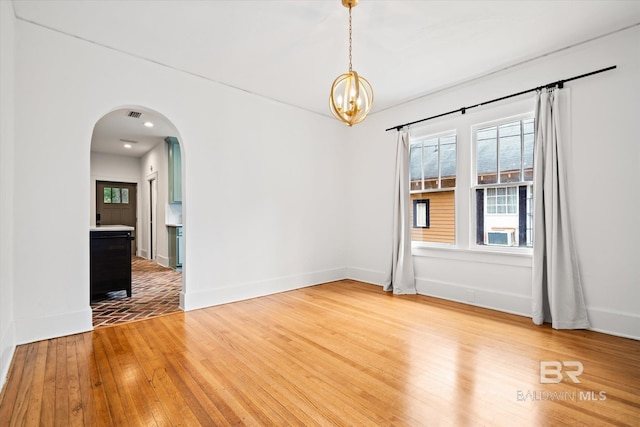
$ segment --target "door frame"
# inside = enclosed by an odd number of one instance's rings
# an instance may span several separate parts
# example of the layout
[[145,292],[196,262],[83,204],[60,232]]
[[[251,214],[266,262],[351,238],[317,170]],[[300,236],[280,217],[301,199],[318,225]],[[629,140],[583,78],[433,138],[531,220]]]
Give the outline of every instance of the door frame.
[[95,212],[94,217],[95,224],[97,225],[98,221],[97,221],[99,198],[103,196],[99,194],[98,190],[99,184],[113,184],[118,185],[122,184],[132,186],[135,188],[135,209],[134,215],[135,215],[133,236],[132,245],[132,255],[136,256],[139,249],[137,241],[139,234],[139,229],[138,225],[139,221],[140,200],[139,198],[140,188],[138,181],[131,181],[115,179],[101,178],[96,178],[94,181],[94,192],[95,196],[94,205]]
[[154,170],[154,172],[146,176],[147,189],[149,190],[148,205],[148,210],[146,213],[146,220],[144,226],[148,233],[147,244],[148,242],[148,259],[152,260],[157,262],[158,223],[157,213],[158,211],[158,172]]

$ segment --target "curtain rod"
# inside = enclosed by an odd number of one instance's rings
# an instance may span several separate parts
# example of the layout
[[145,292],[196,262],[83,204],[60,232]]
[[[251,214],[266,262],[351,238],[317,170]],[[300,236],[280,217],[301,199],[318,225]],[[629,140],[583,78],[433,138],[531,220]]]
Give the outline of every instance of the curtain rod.
[[460,112],[464,115],[467,110],[496,102],[546,88],[548,89],[554,87],[563,88],[564,83],[615,69],[616,65],[577,76],[560,80],[530,89],[509,95],[483,102],[471,106],[459,108],[459,109],[443,113],[411,122],[389,128],[385,131],[389,131],[394,129],[398,131],[404,127],[407,126],[437,118]]

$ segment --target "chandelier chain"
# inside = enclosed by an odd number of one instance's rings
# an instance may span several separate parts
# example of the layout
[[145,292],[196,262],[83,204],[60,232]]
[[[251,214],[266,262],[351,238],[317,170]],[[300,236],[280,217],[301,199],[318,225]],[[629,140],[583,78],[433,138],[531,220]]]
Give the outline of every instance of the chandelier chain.
[[349,6],[349,71],[351,74],[352,70],[352,8],[353,7]]

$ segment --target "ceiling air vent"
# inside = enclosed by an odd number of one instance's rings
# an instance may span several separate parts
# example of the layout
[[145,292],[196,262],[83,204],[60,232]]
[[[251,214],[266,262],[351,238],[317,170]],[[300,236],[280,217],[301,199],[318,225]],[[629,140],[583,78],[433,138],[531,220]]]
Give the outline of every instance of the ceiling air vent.
[[128,117],[136,118],[140,118],[142,114],[142,113],[134,111],[129,111],[127,114]]
[[122,138],[119,140],[122,142],[128,143],[132,143],[135,144],[139,142],[135,140],[124,139]]

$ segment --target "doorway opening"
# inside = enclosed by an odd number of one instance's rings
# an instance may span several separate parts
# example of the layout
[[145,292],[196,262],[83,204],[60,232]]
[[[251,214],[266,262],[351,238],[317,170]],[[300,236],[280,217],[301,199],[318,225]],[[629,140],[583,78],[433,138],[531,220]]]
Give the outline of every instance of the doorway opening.
[[119,225],[123,225],[133,227],[131,245],[131,253],[136,255],[137,251],[136,235],[137,221],[137,183],[96,181],[96,226]]
[[[112,225],[128,226],[134,228],[131,252],[131,296],[122,290],[91,296],[94,328],[141,319],[167,313],[180,311],[180,295],[186,286],[183,281],[182,238],[187,234],[182,223],[182,156],[171,155],[180,149],[181,141],[177,130],[167,118],[156,112],[143,107],[123,107],[112,110],[96,122],[91,141],[91,229],[100,232],[101,227]],[[180,269],[176,266],[171,253],[180,253]],[[180,194],[180,199],[175,199],[169,192]],[[180,239],[174,238],[178,227]]]
[[157,173],[156,173],[146,178],[149,186],[149,205],[148,210],[149,224],[149,241],[148,245],[149,249],[149,259],[155,261],[157,249],[156,250],[157,238],[157,227],[158,221],[156,221],[157,209]]

